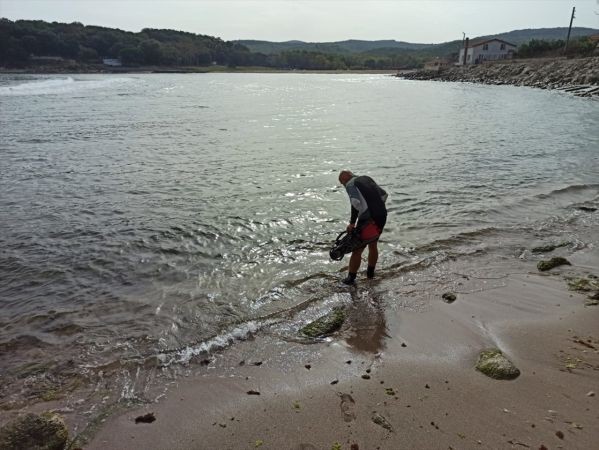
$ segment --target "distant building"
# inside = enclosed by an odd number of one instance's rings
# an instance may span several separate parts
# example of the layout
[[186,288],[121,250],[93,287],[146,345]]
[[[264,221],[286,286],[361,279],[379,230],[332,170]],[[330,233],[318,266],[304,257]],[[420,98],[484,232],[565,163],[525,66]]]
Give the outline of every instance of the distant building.
[[104,58],[103,60],[103,64],[109,66],[122,66],[122,63],[120,59]]
[[437,58],[428,62],[424,65],[424,70],[431,71],[438,71],[449,66],[450,62],[446,59],[443,59]]
[[[518,46],[499,39],[492,39],[483,41],[471,43],[467,45],[467,51],[465,63],[466,65],[473,64],[478,64],[487,61],[509,59],[511,59]],[[465,49],[461,48],[459,56],[459,65],[464,65],[464,57]]]

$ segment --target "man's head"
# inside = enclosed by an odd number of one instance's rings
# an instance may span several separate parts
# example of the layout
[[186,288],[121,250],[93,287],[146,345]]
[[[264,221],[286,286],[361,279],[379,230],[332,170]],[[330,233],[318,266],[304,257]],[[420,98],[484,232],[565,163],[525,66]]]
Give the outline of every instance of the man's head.
[[339,181],[341,184],[345,186],[348,181],[354,176],[352,172],[348,170],[342,170],[339,175]]

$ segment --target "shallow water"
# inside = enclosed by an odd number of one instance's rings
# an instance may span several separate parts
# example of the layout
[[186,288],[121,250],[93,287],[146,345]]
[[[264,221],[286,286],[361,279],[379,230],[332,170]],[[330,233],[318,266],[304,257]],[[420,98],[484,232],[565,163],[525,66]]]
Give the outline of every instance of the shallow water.
[[[517,87],[406,81],[383,75],[204,74],[196,75],[136,75],[0,76],[0,192],[0,343],[2,368],[13,374],[33,363],[46,362],[85,371],[119,367],[134,368],[185,362],[201,352],[222,347],[266,325],[289,318],[309,304],[334,304],[341,263],[328,261],[328,246],[349,218],[349,201],[336,179],[341,167],[374,177],[389,193],[389,218],[381,244],[380,275],[391,276],[402,270],[479,252],[517,258],[533,241],[570,240],[572,249],[597,244],[591,231],[599,222],[598,213],[576,209],[579,205],[599,206],[599,102],[552,92]],[[5,373],[4,397],[10,384]]]

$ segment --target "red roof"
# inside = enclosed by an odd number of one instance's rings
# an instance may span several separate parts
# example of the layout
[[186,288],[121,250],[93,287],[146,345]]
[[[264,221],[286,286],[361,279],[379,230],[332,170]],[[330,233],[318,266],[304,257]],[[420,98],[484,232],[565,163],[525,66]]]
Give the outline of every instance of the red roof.
[[474,43],[470,43],[468,46],[469,48],[474,47],[480,46],[490,42],[496,41],[501,42],[510,46],[517,47],[516,45],[500,39],[492,38],[494,39],[490,39]]

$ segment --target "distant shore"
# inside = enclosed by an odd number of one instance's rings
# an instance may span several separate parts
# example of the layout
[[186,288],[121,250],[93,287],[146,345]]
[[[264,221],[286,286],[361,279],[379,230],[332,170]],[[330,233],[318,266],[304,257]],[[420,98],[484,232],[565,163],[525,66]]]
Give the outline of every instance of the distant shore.
[[336,70],[313,70],[281,69],[257,66],[239,67],[216,66],[194,67],[166,67],[156,66],[120,67],[112,67],[100,65],[45,65],[41,66],[31,66],[20,68],[10,68],[0,67],[0,74],[37,74],[41,75],[68,74],[192,74],[215,73],[300,73],[323,74],[389,74],[408,73],[413,70],[402,71],[394,70],[360,69]]
[[397,77],[413,80],[425,80],[480,83],[482,84],[528,86],[544,89],[559,89],[571,92],[579,96],[599,96],[599,57],[570,59],[564,58],[547,58],[499,61],[467,66],[450,66],[437,70],[420,70],[409,73],[398,74]]

